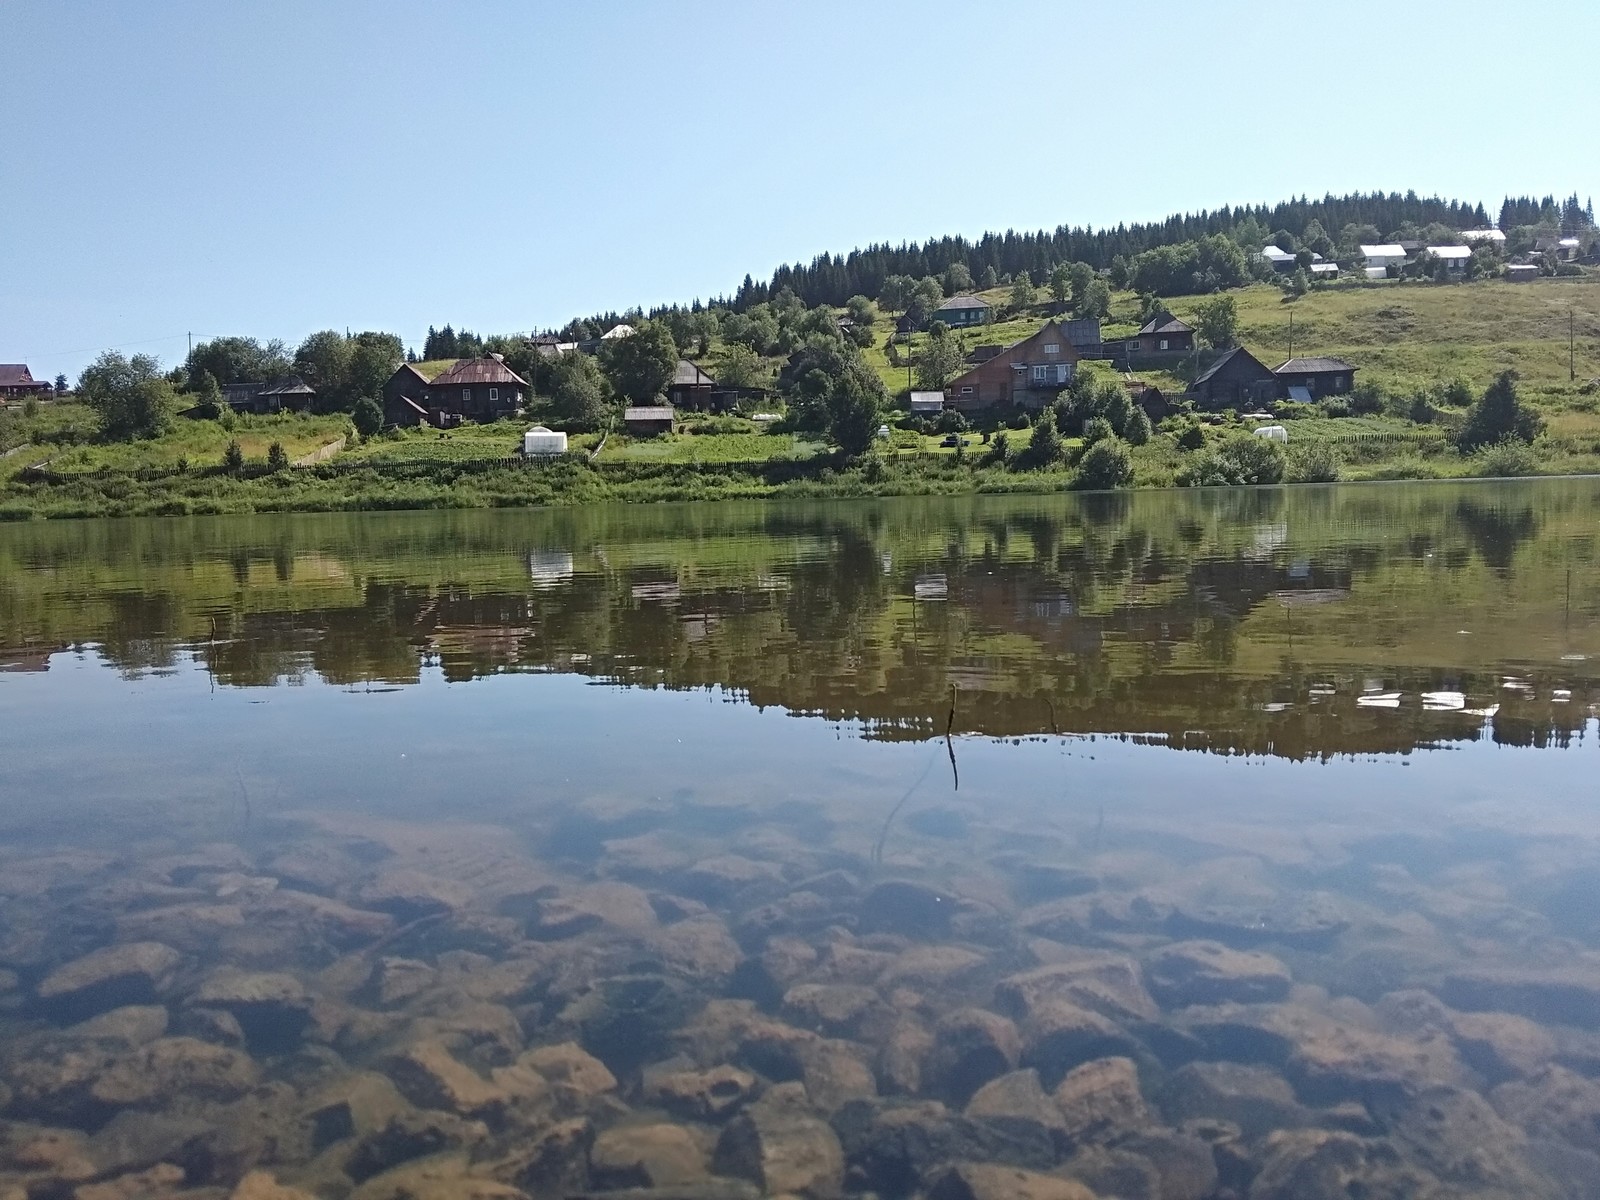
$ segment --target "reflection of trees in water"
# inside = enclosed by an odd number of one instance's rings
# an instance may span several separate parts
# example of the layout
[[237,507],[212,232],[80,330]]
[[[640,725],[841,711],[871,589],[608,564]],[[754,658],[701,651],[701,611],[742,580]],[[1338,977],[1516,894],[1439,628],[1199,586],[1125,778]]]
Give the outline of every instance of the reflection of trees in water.
[[1474,548],[1485,563],[1502,575],[1509,571],[1518,546],[1532,539],[1538,531],[1538,521],[1530,505],[1482,504],[1470,499],[1463,499],[1455,506],[1454,519],[1468,534]]
[[[1409,738],[1438,736],[1438,717],[1322,708],[1273,712],[1293,670],[1272,648],[1291,632],[1295,662],[1315,662],[1323,649],[1348,662],[1338,608],[1260,612],[1280,592],[1367,596],[1383,627],[1360,629],[1361,646],[1399,645],[1437,617],[1441,571],[1469,602],[1499,592],[1516,559],[1519,596],[1559,596],[1568,564],[1582,568],[1575,594],[1592,595],[1594,550],[1585,504],[1442,488],[1271,489],[992,501],[908,501],[882,505],[738,506],[306,521],[243,521],[223,532],[196,522],[153,532],[136,523],[125,542],[85,530],[28,530],[0,546],[0,638],[102,641],[106,659],[131,672],[170,665],[188,642],[223,682],[248,686],[315,674],[333,683],[411,682],[432,662],[452,681],[517,670],[570,670],[641,686],[728,687],[758,703],[866,721],[875,737],[936,734],[954,681],[962,688],[960,723],[1002,735],[1048,731],[1052,706],[1063,729],[1189,731],[1208,748],[1403,748]],[[14,562],[51,579],[80,572],[81,592],[64,605],[46,589],[19,592]],[[529,580],[530,552],[559,550],[567,573]],[[945,579],[949,599],[914,598],[917,580]],[[1551,554],[1516,556],[1517,548],[1555,528]],[[109,565],[145,587],[116,590],[100,583]],[[1556,712],[1547,727],[1563,731],[1572,721]]]

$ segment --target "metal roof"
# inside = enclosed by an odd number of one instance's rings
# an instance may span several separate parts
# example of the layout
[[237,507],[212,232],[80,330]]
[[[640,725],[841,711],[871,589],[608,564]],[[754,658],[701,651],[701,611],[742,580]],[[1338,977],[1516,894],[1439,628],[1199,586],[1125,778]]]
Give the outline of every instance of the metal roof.
[[600,340],[610,340],[632,336],[635,332],[634,326],[626,324],[618,324],[601,335]]
[[0,386],[28,384],[38,382],[33,379],[26,364],[0,364]]
[[1398,243],[1393,244],[1361,245],[1359,249],[1362,255],[1369,259],[1377,257],[1385,257],[1404,258],[1406,249]]
[[1506,235],[1498,229],[1479,229],[1461,231],[1459,236],[1471,242],[1483,241],[1502,242],[1506,241]]
[[1461,259],[1470,258],[1472,248],[1464,246],[1428,246],[1425,251],[1443,259]]
[[1264,372],[1271,373],[1262,363],[1241,346],[1229,350],[1220,356],[1200,375],[1195,380],[1192,386],[1197,386],[1207,381],[1221,371],[1223,367],[1241,356],[1254,363]]
[[1142,335],[1151,334],[1193,332],[1193,328],[1175,317],[1169,312],[1163,310],[1157,314],[1137,332]]
[[524,380],[508,368],[498,356],[490,356],[461,360],[432,380],[433,387],[463,386],[477,384],[527,386]]
[[679,360],[672,381],[672,386],[715,386],[717,381],[697,365],[687,360]]
[[1274,370],[1274,374],[1305,374],[1331,372],[1348,372],[1356,369],[1353,365],[1339,358],[1327,357],[1296,357],[1286,361]]
[[977,296],[969,294],[961,294],[950,298],[941,303],[935,311],[977,308],[988,308],[992,307],[988,302]]
[[1267,245],[1261,252],[1262,256],[1272,261],[1286,261],[1294,259],[1295,255],[1285,251],[1275,245]]
[[669,406],[641,406],[625,408],[624,415],[624,421],[644,421],[671,420],[675,414],[675,410]]

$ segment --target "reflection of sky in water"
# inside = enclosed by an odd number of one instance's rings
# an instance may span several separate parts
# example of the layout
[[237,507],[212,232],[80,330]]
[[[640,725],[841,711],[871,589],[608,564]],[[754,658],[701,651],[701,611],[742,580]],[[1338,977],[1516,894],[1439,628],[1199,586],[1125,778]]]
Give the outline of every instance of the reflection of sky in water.
[[573,675],[522,675],[451,684],[429,669],[420,686],[370,691],[311,682],[250,689],[212,688],[205,673],[187,663],[166,674],[125,681],[89,655],[62,654],[47,673],[9,677],[0,688],[0,724],[12,749],[0,761],[1,828],[10,839],[117,841],[151,834],[203,841],[241,836],[247,799],[253,819],[304,807],[354,808],[388,815],[519,824],[519,816],[599,795],[627,798],[689,794],[713,806],[804,807],[833,820],[843,842],[869,846],[890,806],[925,772],[905,811],[943,807],[980,826],[1077,837],[1098,824],[1109,838],[1142,831],[1216,847],[1243,847],[1286,864],[1337,856],[1348,843],[1388,833],[1434,838],[1452,830],[1500,830],[1507,836],[1593,836],[1593,722],[1565,749],[1506,748],[1486,739],[1411,753],[1300,763],[1275,758],[1190,754],[1113,737],[957,738],[960,790],[953,791],[942,742],[868,742],[850,728],[751,707],[717,691],[642,690],[595,684]]

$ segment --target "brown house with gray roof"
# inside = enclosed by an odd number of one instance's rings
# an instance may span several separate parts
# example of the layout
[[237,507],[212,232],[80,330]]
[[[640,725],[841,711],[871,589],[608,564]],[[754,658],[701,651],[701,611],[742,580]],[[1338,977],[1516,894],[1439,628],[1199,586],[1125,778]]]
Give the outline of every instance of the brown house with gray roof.
[[1037,409],[1048,405],[1073,379],[1080,356],[1059,322],[1051,320],[1036,333],[1006,347],[998,353],[953,379],[944,390],[949,406],[965,411],[991,407],[1013,405]]
[[1326,396],[1347,394],[1353,390],[1356,367],[1342,359],[1329,357],[1299,357],[1288,360],[1274,370],[1275,375],[1283,386],[1290,399],[1307,402]]
[[412,363],[400,366],[383,387],[385,422],[392,425],[416,425],[426,422],[444,428],[467,421],[488,422],[516,415],[524,400],[528,383],[506,366],[501,355],[493,354],[484,357],[458,360],[429,381]]

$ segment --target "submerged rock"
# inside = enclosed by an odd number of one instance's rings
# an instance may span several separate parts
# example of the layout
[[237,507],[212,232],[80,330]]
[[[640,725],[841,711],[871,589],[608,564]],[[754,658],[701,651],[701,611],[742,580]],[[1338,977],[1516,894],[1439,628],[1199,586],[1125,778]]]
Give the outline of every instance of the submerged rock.
[[992,1163],[962,1163],[948,1167],[934,1179],[927,1192],[928,1200],[1095,1200],[1094,1194],[1079,1181]]
[[1115,1020],[1155,1021],[1159,1014],[1155,1003],[1145,988],[1138,965],[1125,956],[1086,950],[1070,961],[1050,964],[1007,977],[996,986],[997,1008],[1025,1022],[1047,1001],[1061,1000]]
[[230,1012],[237,1019],[251,1048],[279,1051],[292,1046],[300,1037],[311,1020],[311,1000],[303,984],[295,976],[280,972],[255,972],[228,967],[217,970],[203,982],[190,998],[193,1006]]
[[1162,1108],[1173,1121],[1216,1117],[1234,1123],[1249,1136],[1260,1136],[1274,1129],[1301,1127],[1312,1123],[1309,1112],[1299,1103],[1290,1084],[1280,1073],[1265,1067],[1225,1062],[1195,1062],[1172,1073],[1162,1094]]
[[1231,1002],[1250,1003],[1281,1000],[1289,993],[1291,974],[1283,962],[1264,952],[1234,950],[1217,942],[1198,940],[1165,946],[1145,961],[1146,973],[1152,993],[1165,1005],[1174,1007]]
[[1067,1122],[1060,1107],[1042,1086],[1037,1072],[1031,1069],[1010,1072],[988,1082],[975,1093],[964,1108],[966,1117],[1003,1123],[1010,1126],[1031,1126],[1044,1136],[1067,1131]]
[[177,950],[160,942],[139,941],[105,947],[55,969],[39,983],[36,995],[45,1012],[61,1021],[77,1021],[117,1007],[149,1005],[162,994],[183,958]]
[[840,1142],[832,1127],[806,1112],[803,1089],[782,1084],[725,1126],[716,1146],[714,1162],[716,1173],[750,1180],[770,1195],[789,1194],[813,1200],[834,1200],[842,1194],[845,1160]]
[[1151,1116],[1142,1095],[1136,1066],[1131,1059],[1111,1057],[1086,1063],[1068,1072],[1054,1091],[1054,1100],[1063,1117],[1065,1130],[1079,1141],[1106,1141],[1150,1124]]
[[169,1014],[165,1007],[158,1005],[147,1005],[117,1008],[73,1026],[66,1032],[70,1035],[88,1039],[118,1041],[131,1045],[143,1045],[164,1035],[169,1026]]
[[1021,1045],[1019,1033],[1012,1021],[995,1013],[976,1008],[963,1008],[947,1014],[939,1021],[934,1031],[934,1047],[927,1064],[927,1084],[940,1095],[963,1106],[978,1089],[991,1080],[1017,1068],[1020,1059]]
[[759,1082],[753,1074],[730,1065],[725,1065],[703,1071],[687,1070],[670,1071],[646,1069],[642,1083],[642,1098],[645,1103],[658,1106],[676,1114],[698,1120],[721,1121],[731,1116],[759,1093]]
[[691,1184],[708,1177],[706,1154],[689,1131],[680,1126],[663,1123],[616,1126],[597,1136],[589,1151],[589,1172],[592,1185],[599,1188],[652,1187]]
[[867,932],[891,932],[922,940],[937,940],[947,937],[958,906],[953,898],[925,885],[903,880],[882,882],[870,890],[860,904],[860,928]]

